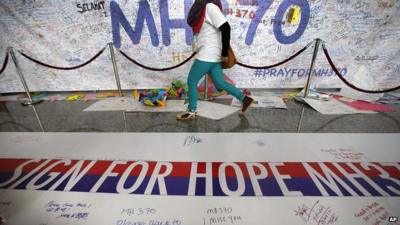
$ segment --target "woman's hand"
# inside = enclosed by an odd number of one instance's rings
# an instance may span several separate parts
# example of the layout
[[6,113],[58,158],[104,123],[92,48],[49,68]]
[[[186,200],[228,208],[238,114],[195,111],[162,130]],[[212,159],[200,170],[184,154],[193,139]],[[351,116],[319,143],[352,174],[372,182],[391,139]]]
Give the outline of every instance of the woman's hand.
[[227,62],[228,61],[228,57],[226,57],[222,56],[221,58],[222,62]]

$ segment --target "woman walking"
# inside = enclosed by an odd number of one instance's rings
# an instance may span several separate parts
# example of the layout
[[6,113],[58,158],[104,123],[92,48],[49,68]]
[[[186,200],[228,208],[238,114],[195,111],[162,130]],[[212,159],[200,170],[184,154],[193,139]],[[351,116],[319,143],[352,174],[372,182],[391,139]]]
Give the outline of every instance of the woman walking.
[[253,99],[243,94],[239,89],[225,81],[223,77],[221,61],[223,62],[227,60],[229,46],[230,46],[230,34],[231,30],[230,26],[222,12],[222,6],[220,0],[195,0],[195,1],[189,13],[187,21],[192,28],[196,39],[197,39],[198,52],[197,57],[193,64],[189,73],[187,82],[189,89],[189,105],[186,112],[177,116],[177,120],[187,120],[194,119],[198,116],[196,114],[198,95],[197,84],[204,75],[209,74],[217,89],[225,91],[232,95],[242,102],[242,107],[241,114],[244,113],[253,101]]

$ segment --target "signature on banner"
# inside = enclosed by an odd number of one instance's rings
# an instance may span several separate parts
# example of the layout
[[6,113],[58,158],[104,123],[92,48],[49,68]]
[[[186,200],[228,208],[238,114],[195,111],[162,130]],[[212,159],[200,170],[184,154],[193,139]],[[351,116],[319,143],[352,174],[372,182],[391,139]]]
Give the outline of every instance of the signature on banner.
[[304,204],[302,206],[298,206],[298,210],[294,210],[296,216],[300,217],[303,221],[307,223],[310,222],[317,225],[325,225],[334,224],[338,221],[338,217],[332,208],[329,207],[321,204],[318,200],[312,206],[308,206]]
[[[13,202],[7,201],[0,201],[0,209],[4,207],[9,207],[12,203]],[[7,220],[5,215],[1,214],[1,209],[0,211],[0,225],[8,223],[7,222]]]
[[225,206],[221,207],[215,207],[207,209],[206,213],[208,217],[205,217],[203,223],[204,225],[223,224],[235,224],[242,223],[244,218],[240,215],[235,213],[233,208],[229,206]]
[[197,137],[194,135],[189,135],[191,136],[187,136],[184,141],[184,144],[182,145],[186,146],[190,146],[194,144],[202,143],[203,141],[202,139]]
[[325,152],[330,154],[339,160],[361,160],[364,156],[364,154],[360,152],[358,152],[352,149],[322,149],[321,152]]
[[[175,218],[162,219],[158,218],[160,216],[156,214],[159,212],[156,208],[148,207],[139,207],[137,208],[126,208],[122,209],[120,215],[121,217],[116,221],[116,225],[182,225],[183,223],[184,222],[179,219]],[[159,219],[154,219],[157,218]]]
[[45,206],[45,211],[48,213],[55,215],[55,218],[73,219],[78,220],[87,220],[89,216],[89,212],[88,210],[91,206],[91,204],[83,203],[61,203],[53,201],[49,201]]
[[355,218],[362,220],[367,224],[376,225],[384,225],[386,224],[391,225],[400,224],[400,222],[397,217],[391,216],[389,212],[384,206],[377,202],[373,202],[371,203],[366,205],[362,208],[357,211],[354,215]]

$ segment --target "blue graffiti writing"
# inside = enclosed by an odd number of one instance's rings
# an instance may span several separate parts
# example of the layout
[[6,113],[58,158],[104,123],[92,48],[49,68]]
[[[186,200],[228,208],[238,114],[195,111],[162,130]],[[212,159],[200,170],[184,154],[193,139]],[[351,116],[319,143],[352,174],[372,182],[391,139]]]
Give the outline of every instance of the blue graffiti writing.
[[[259,69],[255,70],[255,72],[254,77],[258,78],[277,77],[282,77],[289,78],[297,76],[299,78],[306,78],[309,73],[310,73],[310,69],[288,68],[282,68],[280,69],[273,68],[269,69]],[[319,69],[314,69],[312,75],[312,76],[321,77],[323,76],[328,77],[333,76],[335,75],[334,71],[330,68],[321,68]],[[340,73],[345,77],[348,71],[347,67],[342,69],[339,69]]]
[[262,19],[264,16],[268,8],[272,5],[273,1],[274,0],[267,0],[265,1],[261,1],[260,0],[258,9],[256,12],[255,16],[252,20],[247,33],[245,42],[247,45],[251,45],[253,42],[258,26],[262,21]]
[[307,0],[284,0],[278,8],[276,13],[275,20],[279,21],[283,21],[283,16],[284,18],[285,13],[289,7],[294,4],[300,7],[301,9],[301,18],[300,23],[297,30],[292,35],[288,36],[286,36],[283,32],[282,27],[282,23],[274,23],[273,28],[274,34],[277,40],[282,44],[291,44],[297,41],[302,35],[306,29],[307,25],[309,21],[310,12],[310,8],[309,4]]
[[[176,19],[172,20],[169,18],[168,1],[162,0],[159,1],[160,7],[161,26],[162,30],[163,43],[165,46],[169,46],[171,41],[171,37],[170,30],[173,29],[185,29],[186,44],[191,46],[192,38],[193,38],[192,29],[188,26],[185,18],[181,19]],[[185,15],[187,15],[188,14],[192,4],[190,0],[185,0],[185,5],[184,7],[185,11]]]
[[[116,1],[110,1],[110,7],[113,39],[115,47],[121,48],[121,38],[120,27],[122,26],[134,44],[139,44],[142,36],[145,21],[149,31],[152,45],[156,47],[160,45],[159,35],[155,23],[154,17],[147,0],[140,0],[139,3],[137,16],[134,29],[131,26],[122,10]],[[285,23],[273,23],[273,29],[274,35],[278,42],[282,44],[290,44],[296,42],[302,35],[305,31],[309,21],[310,13],[310,6],[307,0],[283,0],[277,10],[274,21],[284,21],[284,16],[286,12],[292,5],[298,5],[301,9],[301,19],[296,32],[288,36],[284,34],[282,26]],[[169,6],[167,0],[159,0],[159,8],[161,24],[162,42],[165,46],[171,45],[171,29],[184,29],[186,44],[191,45],[193,35],[191,29],[186,23],[186,19],[193,1],[194,0],[183,0],[185,16],[180,19],[171,19],[169,15]],[[245,43],[250,46],[253,43],[259,24],[265,21],[263,18],[268,9],[272,4],[274,0],[267,0],[263,1],[258,1],[258,10],[250,16],[251,22],[246,36]],[[225,0],[221,0],[224,10],[224,15],[229,14],[229,3]]]
[[[286,36],[283,32],[282,26],[283,22],[278,23],[274,23],[273,30],[275,37],[279,43],[284,44],[291,44],[297,41],[301,37],[305,30],[308,24],[310,15],[310,6],[307,0],[284,0],[279,6],[276,13],[274,21],[284,21],[284,17],[285,13],[292,5],[298,5],[301,9],[301,18],[300,23],[296,32],[289,36]],[[253,42],[258,26],[263,20],[262,20],[267,10],[272,4],[274,0],[267,0],[265,1],[259,1],[259,7],[256,14],[251,23],[246,37],[246,44],[250,46]]]
[[145,0],[141,0],[139,4],[137,19],[135,25],[135,29],[132,28],[121,9],[118,4],[114,1],[110,1],[110,6],[112,26],[113,40],[116,48],[120,48],[121,44],[120,25],[123,27],[134,44],[139,44],[142,35],[143,27],[145,20],[148,27],[153,47],[159,45],[159,39],[156,27],[152,13],[150,9],[149,3]]

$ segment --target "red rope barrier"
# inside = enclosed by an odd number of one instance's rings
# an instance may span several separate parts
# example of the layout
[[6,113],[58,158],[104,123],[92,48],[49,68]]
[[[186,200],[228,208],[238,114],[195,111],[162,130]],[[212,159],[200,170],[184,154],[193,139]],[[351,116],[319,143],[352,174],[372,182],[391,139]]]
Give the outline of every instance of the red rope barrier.
[[303,48],[297,52],[293,55],[286,59],[278,63],[272,65],[266,66],[253,66],[249,65],[239,62],[237,62],[238,65],[246,68],[253,69],[267,69],[279,66],[295,58],[306,50],[314,41],[311,42]]
[[399,86],[392,88],[389,89],[376,91],[377,90],[368,90],[357,87],[346,80],[343,76],[338,70],[334,64],[330,56],[328,51],[324,45],[323,46],[323,50],[327,60],[335,73],[345,84],[351,88],[361,92],[368,93],[384,93],[393,91],[398,90],[400,89],[400,86]]
[[8,63],[9,55],[8,51],[7,51],[4,61],[3,65],[0,71],[0,75],[1,74],[4,72],[6,68]]
[[125,53],[121,50],[118,51],[126,58],[130,61],[138,66],[148,70],[155,71],[166,71],[170,70],[175,69],[183,65],[192,59],[197,53],[195,52],[189,57],[179,64],[171,67],[163,68],[155,68],[144,65],[131,58]]
[[106,47],[105,47],[101,50],[94,56],[87,61],[82,64],[76,66],[70,67],[63,67],[50,65],[42,62],[27,55],[21,51],[20,50],[18,51],[21,55],[30,60],[42,66],[44,66],[50,68],[60,70],[72,70],[80,68],[85,66],[93,61],[101,55],[104,51]]

